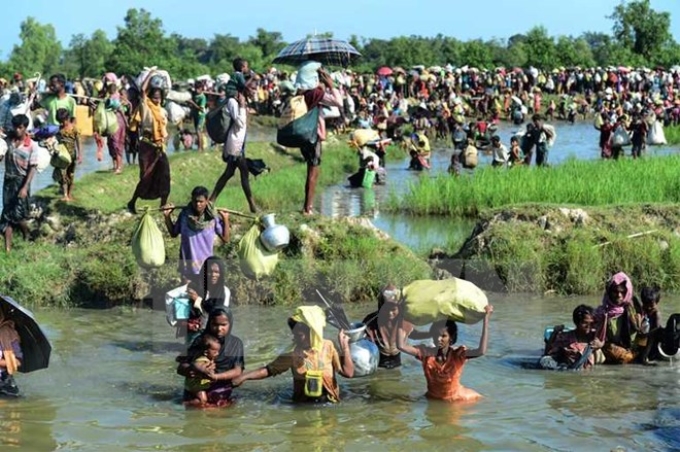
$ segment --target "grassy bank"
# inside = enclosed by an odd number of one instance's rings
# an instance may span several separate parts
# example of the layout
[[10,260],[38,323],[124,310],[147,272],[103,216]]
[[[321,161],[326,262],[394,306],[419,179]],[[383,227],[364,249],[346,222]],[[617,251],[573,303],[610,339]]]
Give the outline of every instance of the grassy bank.
[[[89,306],[106,306],[136,302],[150,294],[156,303],[162,302],[163,293],[178,284],[176,267],[180,239],[171,239],[164,230],[167,262],[161,269],[146,271],[138,269],[128,244],[138,218],[123,210],[138,180],[138,167],[130,166],[119,176],[106,172],[91,174],[77,181],[74,193],[76,201],[69,204],[60,202],[55,185],[37,193],[34,198],[44,213],[31,225],[37,233],[33,242],[25,242],[17,237],[13,251],[0,259],[0,291],[30,305]],[[232,242],[215,248],[216,254],[225,257],[229,268],[227,281],[234,303],[299,303],[304,300],[318,301],[313,289],[320,288],[336,300],[351,301],[372,298],[387,279],[399,283],[430,276],[431,270],[426,263],[395,242],[382,239],[371,229],[354,222],[336,221],[318,216],[310,219],[301,215],[306,167],[302,161],[298,150],[280,151],[265,143],[253,143],[248,146],[249,157],[263,159],[273,170],[251,182],[254,196],[263,213],[277,212],[277,222],[289,226],[292,235],[291,244],[282,255],[277,269],[270,278],[257,282],[246,279],[239,270],[236,254],[237,241],[250,225],[249,220],[232,216]],[[170,201],[177,205],[187,204],[193,186],[203,185],[211,189],[224,168],[218,151],[171,153],[172,188]],[[356,167],[356,156],[343,145],[329,145],[325,150],[318,194],[327,185],[335,183]],[[237,176],[229,184],[217,201],[218,206],[245,211],[247,206]],[[157,207],[157,201],[138,201],[138,210],[146,205]],[[158,223],[162,227],[161,214],[155,213]]]
[[483,210],[527,203],[556,204],[569,204],[583,206],[599,206],[646,203],[677,203],[680,199],[680,181],[677,170],[680,166],[680,156],[669,156],[634,160],[627,158],[617,161],[586,161],[573,159],[557,166],[545,168],[527,167],[516,167],[509,170],[486,167],[476,170],[474,174],[461,177],[443,175],[433,178],[420,178],[418,182],[412,184],[403,196],[390,198],[388,209],[403,210],[415,215],[443,215],[475,217]]
[[680,126],[672,126],[664,128],[664,132],[668,145],[680,145]]
[[496,209],[484,213],[476,229],[461,249],[439,253],[439,266],[458,266],[467,278],[489,289],[500,288],[515,292],[541,292],[552,291],[562,294],[600,294],[607,276],[622,270],[632,277],[637,288],[644,284],[658,284],[665,290],[676,292],[680,290],[680,237],[677,224],[680,224],[680,210],[676,206],[664,205],[609,206],[578,209],[540,205],[529,205],[519,207]]

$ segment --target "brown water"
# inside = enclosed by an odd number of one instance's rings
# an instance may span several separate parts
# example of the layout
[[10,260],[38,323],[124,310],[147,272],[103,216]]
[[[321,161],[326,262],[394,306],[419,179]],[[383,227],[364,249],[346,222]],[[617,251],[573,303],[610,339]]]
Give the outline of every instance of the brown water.
[[[544,326],[559,323],[571,324],[570,313],[578,303],[598,304],[598,298],[553,298],[493,294],[488,294],[494,307],[488,356],[468,362],[461,382],[485,395],[481,402],[465,406],[426,401],[423,372],[415,359],[404,357],[404,367],[353,380],[340,379],[343,401],[335,406],[294,406],[291,402],[291,376],[286,374],[259,382],[249,382],[235,392],[239,401],[228,410],[186,411],[180,403],[183,380],[174,373],[174,358],[182,347],[160,311],[126,309],[53,311],[42,310],[35,313],[47,331],[54,348],[50,369],[17,377],[25,397],[17,400],[0,400],[0,450],[134,451],[155,450],[197,451],[228,450],[510,450],[533,451],[610,450],[618,446],[631,450],[680,450],[680,371],[666,362],[654,368],[638,366],[600,367],[588,373],[557,373],[530,369],[540,354]],[[371,191],[348,189],[342,181],[321,195],[322,213],[333,216],[368,216],[380,228],[417,251],[464,239],[473,223],[452,223],[444,219],[418,219],[381,213],[380,206],[389,190],[403,190],[408,182],[446,170],[451,151],[443,150],[434,152],[434,171],[420,174],[405,171],[407,160],[389,164],[388,185]],[[234,333],[244,340],[247,370],[266,363],[291,344],[285,320],[291,309],[272,307],[236,307]],[[597,158],[596,137],[588,124],[558,128],[559,142],[576,144],[553,149],[551,160],[556,162],[572,152],[580,158]],[[459,342],[474,347],[479,340],[480,326],[461,326]],[[106,170],[110,162],[93,162],[94,151],[90,147],[80,171]],[[680,297],[665,295],[661,306],[664,313],[680,312]],[[358,320],[376,307],[351,305],[347,314]],[[325,333],[330,338],[337,333],[329,327]],[[650,152],[669,152],[668,147]],[[500,130],[504,139],[510,130]],[[45,175],[36,184],[45,183]]]
[[[555,298],[545,299],[516,295],[510,297],[490,294],[495,310],[490,327],[490,348],[487,356],[468,362],[461,382],[484,395],[484,399],[472,405],[445,404],[424,399],[425,383],[421,368],[414,358],[404,357],[404,366],[396,370],[379,370],[375,375],[349,380],[340,378],[343,400],[335,406],[295,406],[290,402],[292,381],[290,374],[247,383],[236,391],[238,401],[232,408],[202,412],[185,410],[180,404],[182,378],[174,373],[174,358],[182,346],[160,311],[122,309],[108,310],[40,311],[38,315],[55,346],[50,369],[20,376],[17,381],[26,396],[18,400],[0,400],[1,450],[58,450],[109,451],[178,450],[187,451],[226,450],[540,450],[609,450],[619,445],[631,451],[680,449],[680,396],[678,367],[664,363],[655,368],[638,366],[600,367],[589,373],[551,372],[524,368],[539,356],[544,324],[570,323],[570,311],[581,302],[596,304],[598,299]],[[247,370],[265,364],[290,345],[290,334],[284,320],[291,312],[286,308],[236,307],[234,333],[244,340]],[[480,326],[461,326],[459,342],[474,347],[479,340]],[[680,310],[680,298],[667,296],[662,303],[666,313]],[[365,305],[348,308],[349,317],[359,319],[375,307]],[[329,327],[325,335],[332,338],[337,332]]]

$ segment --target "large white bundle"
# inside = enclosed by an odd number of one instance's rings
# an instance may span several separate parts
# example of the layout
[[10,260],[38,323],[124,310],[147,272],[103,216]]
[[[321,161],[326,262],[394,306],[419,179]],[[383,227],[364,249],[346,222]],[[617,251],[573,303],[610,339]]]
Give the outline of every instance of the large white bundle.
[[166,96],[167,100],[172,101],[178,103],[186,103],[191,100],[192,96],[190,92],[170,90]]
[[171,101],[167,101],[165,107],[168,115],[168,119],[170,123],[174,125],[178,125],[182,123],[186,116],[186,112],[184,108],[178,104]]
[[663,126],[659,120],[655,120],[650,129],[648,137],[648,144],[653,145],[663,145],[667,144],[667,142],[663,128]]
[[168,72],[164,70],[158,70],[155,66],[150,68],[146,67],[143,69],[135,80],[138,87],[141,88],[143,83],[152,71],[153,72],[152,76],[158,75],[165,79],[165,84],[168,90],[172,87],[172,81]]

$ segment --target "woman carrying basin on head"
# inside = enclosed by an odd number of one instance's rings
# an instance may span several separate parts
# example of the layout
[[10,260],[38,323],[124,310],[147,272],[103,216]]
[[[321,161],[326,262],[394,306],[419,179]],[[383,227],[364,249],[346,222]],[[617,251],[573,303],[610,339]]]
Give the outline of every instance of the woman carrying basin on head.
[[339,355],[332,341],[323,339],[323,331],[326,316],[323,310],[317,306],[303,306],[298,308],[293,316],[288,319],[288,324],[293,334],[293,350],[280,355],[267,365],[259,369],[248,372],[234,379],[233,386],[238,386],[247,380],[258,380],[278,375],[290,369],[293,376],[293,402],[325,403],[329,402],[334,403],[340,400],[339,386],[336,377],[337,372],[347,378],[352,378],[354,374],[354,366],[351,359],[348,338],[342,329],[338,336],[338,342],[343,355]]

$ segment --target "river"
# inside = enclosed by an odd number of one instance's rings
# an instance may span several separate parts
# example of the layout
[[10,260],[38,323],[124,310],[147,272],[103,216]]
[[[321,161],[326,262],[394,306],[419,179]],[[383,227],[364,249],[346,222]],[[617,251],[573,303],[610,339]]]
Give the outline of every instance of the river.
[[[490,346],[487,356],[468,362],[461,381],[485,396],[479,403],[462,406],[426,401],[423,372],[415,359],[404,357],[404,366],[397,370],[381,370],[373,376],[349,380],[340,378],[343,400],[337,406],[305,407],[291,405],[291,378],[288,374],[258,382],[249,382],[237,390],[238,402],[228,410],[187,411],[179,404],[183,379],[174,373],[174,358],[183,347],[159,310],[120,308],[108,310],[43,310],[36,312],[54,346],[50,369],[17,377],[25,397],[15,400],[0,400],[1,450],[136,451],[152,450],[191,451],[224,450],[510,450],[535,451],[606,450],[621,447],[628,451],[680,449],[680,373],[674,365],[601,367],[584,374],[530,370],[522,365],[534,362],[540,354],[544,326],[558,323],[571,324],[571,310],[580,303],[598,305],[599,297],[571,298],[489,293],[490,302],[496,307],[490,325]],[[405,170],[407,159],[388,164],[388,186],[369,191],[347,189],[343,183],[323,191],[320,210],[328,216],[367,215],[384,231],[416,250],[426,250],[443,242],[463,240],[471,229],[471,223],[451,223],[444,219],[417,219],[380,213],[380,204],[389,189],[403,190],[408,182],[446,170],[451,151],[435,149],[432,172],[417,174]],[[234,333],[244,340],[247,370],[266,363],[291,344],[286,322],[290,308],[236,306]],[[597,134],[588,123],[558,127],[558,141],[550,155],[551,162],[559,162],[571,154],[579,158],[598,158]],[[459,342],[473,347],[479,341],[480,325],[460,327]],[[109,161],[96,162],[90,146],[79,174],[108,169]],[[663,313],[680,312],[680,297],[665,294],[661,306]],[[347,309],[349,317],[359,319],[376,307],[372,305],[350,305]],[[44,173],[34,184],[34,191],[50,183]],[[652,148],[651,153],[670,153],[670,148]],[[512,129],[499,131],[506,143]],[[330,337],[337,333],[329,326],[325,334]]]

